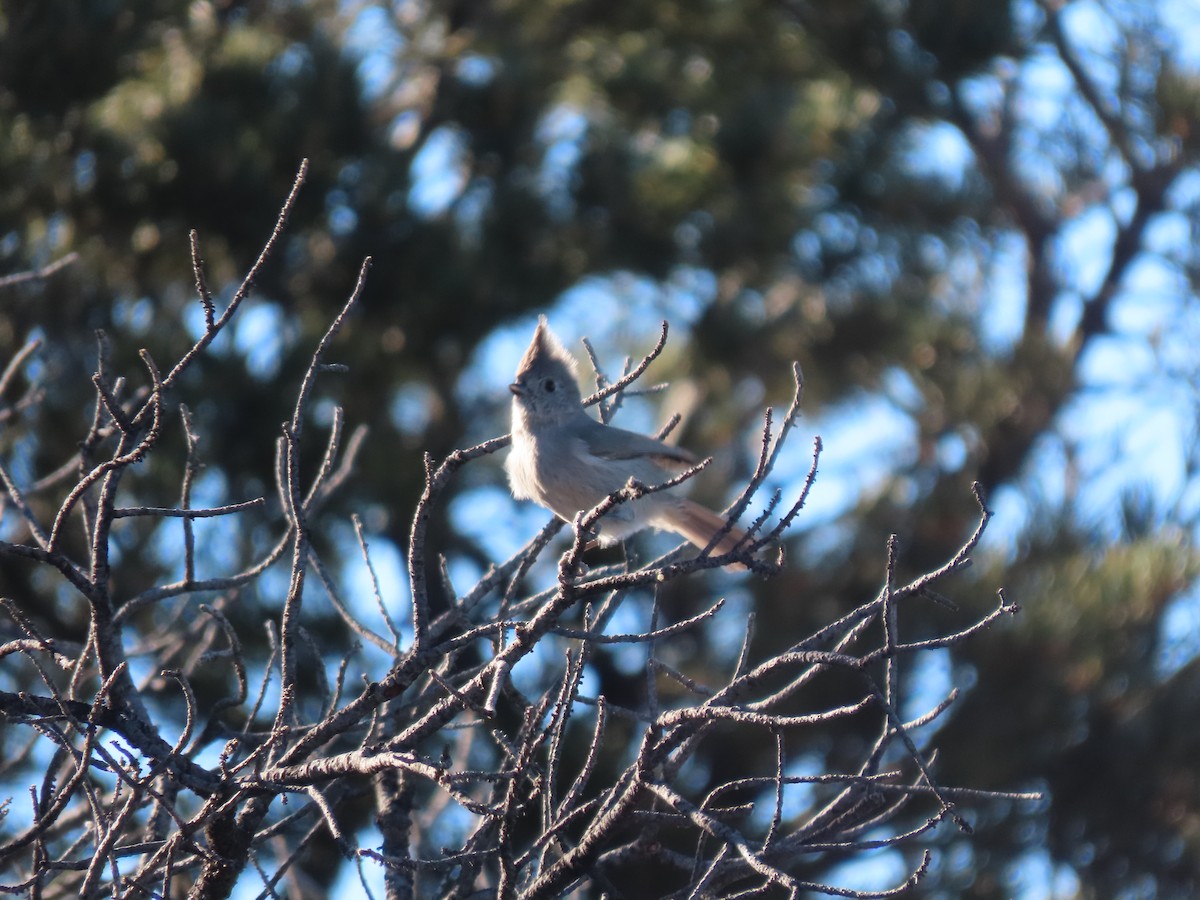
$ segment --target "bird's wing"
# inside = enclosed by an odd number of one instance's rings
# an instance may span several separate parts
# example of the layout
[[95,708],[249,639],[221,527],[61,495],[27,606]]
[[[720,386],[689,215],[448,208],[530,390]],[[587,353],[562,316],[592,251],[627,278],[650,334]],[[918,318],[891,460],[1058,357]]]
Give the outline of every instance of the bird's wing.
[[660,465],[681,468],[692,465],[697,461],[693,454],[681,448],[667,444],[657,439],[616,427],[603,425],[589,417],[580,435],[589,453],[594,456],[606,459],[627,459],[650,458]]

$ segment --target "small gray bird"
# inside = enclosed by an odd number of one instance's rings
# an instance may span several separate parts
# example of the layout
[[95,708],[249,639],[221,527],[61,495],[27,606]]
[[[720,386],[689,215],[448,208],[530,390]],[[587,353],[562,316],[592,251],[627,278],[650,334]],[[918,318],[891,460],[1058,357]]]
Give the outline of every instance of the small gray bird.
[[[577,381],[576,363],[549,328],[543,316],[518,367],[512,390],[512,448],[505,465],[512,493],[516,499],[531,499],[570,523],[579,512],[590,510],[611,494],[622,489],[631,477],[648,486],[660,484],[696,462],[694,455],[656,439],[600,423],[586,414]],[[601,545],[610,545],[648,526],[673,532],[702,549],[725,527],[725,519],[700,504],[663,490],[618,505],[599,521],[598,535]],[[722,536],[711,552],[718,555],[729,551],[744,538],[744,532],[736,527]]]

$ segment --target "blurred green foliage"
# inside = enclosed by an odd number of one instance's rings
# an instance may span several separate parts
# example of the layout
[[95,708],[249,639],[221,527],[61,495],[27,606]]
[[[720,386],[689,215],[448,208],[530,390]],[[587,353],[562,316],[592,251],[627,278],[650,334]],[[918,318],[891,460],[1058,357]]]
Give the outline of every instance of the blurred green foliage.
[[[1113,528],[1082,515],[1092,485],[1066,459],[1059,493],[1041,494],[1055,446],[1072,455],[1061,416],[1093,386],[1084,369],[1091,347],[1138,332],[1112,310],[1140,308],[1130,273],[1151,254],[1168,260],[1176,272],[1166,336],[1193,321],[1198,258],[1186,237],[1152,241],[1147,222],[1166,217],[1192,235],[1197,226],[1197,78],[1163,23],[1168,4],[885,0],[600,3],[577,0],[352,2],[4,0],[0,5],[0,277],[79,252],[78,265],[0,294],[0,358],[8,360],[33,335],[45,340],[30,371],[46,394],[0,442],[0,450],[28,483],[70,460],[91,416],[97,328],[108,333],[112,367],[144,385],[136,350],[173,361],[193,340],[198,315],[187,238],[196,229],[211,289],[225,300],[258,252],[303,156],[313,168],[281,247],[256,286],[258,317],[189,374],[178,396],[195,411],[212,503],[264,494],[288,392],[367,254],[374,261],[361,309],[335,347],[350,372],[325,379],[321,389],[373,432],[354,479],[327,517],[362,511],[372,531],[400,546],[424,476],[421,458],[506,429],[505,380],[464,393],[461,377],[488,336],[590,278],[629,275],[665,285],[682,271],[704,272],[695,315],[655,374],[694,391],[684,443],[730,451],[719,461],[729,482],[750,471],[759,402],[785,402],[793,358],[802,362],[812,419],[873,394],[889,401],[913,429],[882,482],[865,483],[845,508],[795,539],[783,577],[751,585],[760,649],[783,647],[874,594],[882,580],[885,536],[901,534],[906,572],[937,565],[971,530],[973,479],[1023,512],[955,599],[976,607],[1003,583],[1025,615],[953,651],[956,675],[970,684],[940,736],[942,771],[950,784],[1047,791],[1046,807],[985,813],[965,851],[941,856],[924,888],[930,896],[1010,897],[1013,872],[1043,848],[1077,880],[1080,896],[1188,896],[1200,877],[1200,668],[1192,655],[1164,675],[1165,619],[1196,581],[1190,463],[1173,499],[1143,510],[1140,529]],[[81,611],[23,565],[0,557],[0,592],[27,606],[52,633],[83,638]],[[147,561],[128,583],[130,595],[175,570],[161,531],[128,524],[121,553]],[[775,746],[745,747],[713,735],[707,752],[712,782],[772,769]],[[1083,215],[1104,217],[1101,278],[1087,282],[1064,247]],[[490,552],[440,508],[435,533],[447,556],[483,569]],[[145,504],[172,504],[180,475],[167,453],[128,488]],[[222,540],[223,565],[252,559],[267,514],[243,517]],[[659,324],[631,313],[610,324],[631,354],[647,348]],[[599,659],[600,690],[635,698],[644,679]],[[834,771],[867,737],[847,732],[811,749]],[[953,615],[934,605],[906,612],[915,638]],[[699,646],[680,666],[698,680],[727,653]],[[274,600],[260,587],[235,612],[248,628]],[[483,465],[461,481],[464,492],[501,484],[498,467]],[[697,591],[664,598],[679,618],[702,606]],[[341,629],[331,613],[310,604],[313,628]],[[307,861],[306,874],[327,884],[337,869]],[[804,863],[818,879],[839,861],[834,855]],[[30,502],[45,516],[61,498],[33,492]],[[1175,386],[1195,385],[1187,366],[1167,372]],[[993,332],[996,309],[1010,310],[1006,337]]]

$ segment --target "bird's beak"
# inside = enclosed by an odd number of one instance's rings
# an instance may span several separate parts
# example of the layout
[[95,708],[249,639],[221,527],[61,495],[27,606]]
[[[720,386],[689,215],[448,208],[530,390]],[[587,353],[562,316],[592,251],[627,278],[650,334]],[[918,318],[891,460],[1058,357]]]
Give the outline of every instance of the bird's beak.
[[523,396],[525,393],[525,389],[522,384],[518,382],[514,382],[509,385],[509,389],[515,396]]

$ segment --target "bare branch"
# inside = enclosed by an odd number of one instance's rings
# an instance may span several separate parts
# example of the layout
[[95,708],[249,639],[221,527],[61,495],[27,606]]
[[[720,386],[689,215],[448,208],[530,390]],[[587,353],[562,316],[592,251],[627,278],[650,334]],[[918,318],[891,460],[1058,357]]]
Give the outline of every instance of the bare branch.
[[[265,497],[195,508],[202,428],[181,404],[182,451],[160,439],[166,393],[189,388],[179,376],[227,325],[278,242],[308,168],[304,165],[258,257],[220,314],[206,282],[198,235],[190,234],[191,264],[206,331],[163,375],[147,353],[131,388],[102,334],[76,461],[38,479],[0,461],[0,485],[20,535],[0,542],[0,553],[56,576],[54,601],[87,616],[87,638],[71,641],[16,602],[0,600],[10,619],[0,658],[34,688],[0,693],[0,716],[32,736],[19,771],[40,765],[27,824],[0,852],[18,888],[167,896],[186,880],[195,899],[227,895],[244,872],[258,870],[267,896],[283,893],[321,842],[359,865],[384,865],[388,896],[551,898],[570,893],[622,893],[622,864],[651,861],[678,880],[678,896],[735,896],[769,892],[889,897],[925,876],[928,857],[899,889],[854,892],[800,877],[815,856],[913,844],[947,819],[969,828],[956,806],[997,800],[1026,802],[1036,795],[941,785],[933,751],[912,732],[951,714],[955,690],[908,722],[903,667],[912,654],[973,639],[1015,607],[1005,601],[941,631],[906,640],[909,597],[943,597],[944,581],[965,569],[990,517],[979,488],[977,527],[943,565],[904,580],[895,538],[880,550],[883,586],[851,611],[779,651],[761,652],[751,612],[704,594],[703,571],[736,562],[767,576],[783,564],[755,553],[786,538],[815,481],[821,440],[797,496],[768,495],[732,552],[593,566],[585,559],[595,525],[622,505],[683,483],[709,464],[703,461],[662,484],[631,482],[576,518],[555,570],[540,561],[563,524],[553,519],[519,551],[467,584],[470,568],[438,546],[430,526],[463,469],[507,445],[505,435],[424,463],[424,487],[408,527],[409,626],[394,621],[358,515],[351,519],[372,595],[363,608],[340,580],[341,547],[320,537],[322,503],[347,481],[367,434],[336,407],[321,448],[308,428],[321,376],[346,369],[326,359],[363,292],[370,260],[312,352],[274,446],[276,517]],[[799,421],[804,381],[797,365],[794,396],[782,418],[766,411],[754,468],[726,517],[731,531],[769,479]],[[161,527],[179,539],[171,520],[182,522],[182,580],[142,580],[127,559],[141,547],[117,539]],[[847,773],[793,775],[801,750],[827,739],[835,722],[870,729]],[[196,578],[207,548],[196,520],[229,516],[228,533],[255,531],[226,576]],[[723,730],[769,752],[750,767],[708,779],[704,743]],[[666,322],[654,349],[612,383],[598,369],[595,402],[608,417],[666,344]],[[146,459],[179,474],[177,497],[152,495],[130,473]],[[694,648],[723,630],[735,638],[726,655],[698,661]],[[382,837],[377,849],[355,846],[367,806]],[[29,344],[0,377],[0,397],[35,349]],[[837,683],[833,694],[803,690],[819,678]],[[693,603],[681,617],[666,617],[678,595]],[[802,814],[791,812],[802,785],[812,796]],[[311,602],[314,583],[330,604]]]
[[54,262],[38,269],[29,271],[16,273],[0,277],[0,290],[19,284],[46,279],[61,270],[77,262],[79,258],[78,252],[70,252]]

